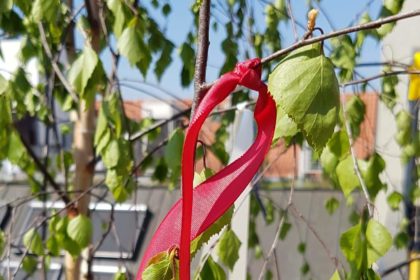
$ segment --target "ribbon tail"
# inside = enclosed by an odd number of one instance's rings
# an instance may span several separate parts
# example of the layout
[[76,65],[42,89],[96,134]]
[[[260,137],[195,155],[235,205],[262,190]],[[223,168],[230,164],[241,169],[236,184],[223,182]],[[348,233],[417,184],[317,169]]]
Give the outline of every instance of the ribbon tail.
[[[259,59],[254,59],[238,65],[235,70],[222,76],[219,80],[207,93],[201,102],[192,118],[185,138],[182,162],[182,198],[175,203],[156,231],[144,255],[137,274],[137,280],[142,279],[142,274],[151,259],[159,253],[175,247],[180,248],[180,280],[190,280],[190,242],[206,230],[232,205],[252,179],[263,161],[266,154],[271,145],[275,127],[276,113],[276,106],[264,83],[260,79],[261,69],[255,66],[259,64]],[[259,96],[255,107],[254,116],[258,127],[258,131],[255,141],[243,155],[197,187],[193,189],[193,184],[195,149],[199,133],[204,121],[214,108],[232,92],[238,84],[259,91]]]

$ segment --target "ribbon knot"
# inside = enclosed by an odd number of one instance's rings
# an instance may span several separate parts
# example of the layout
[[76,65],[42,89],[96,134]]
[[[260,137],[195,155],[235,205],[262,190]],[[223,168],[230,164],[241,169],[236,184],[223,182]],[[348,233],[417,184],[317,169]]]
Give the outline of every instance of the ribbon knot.
[[[276,112],[276,105],[266,86],[261,80],[261,72],[260,59],[253,59],[238,64],[233,71],[225,74],[212,86],[198,106],[196,112],[192,118],[186,133],[183,149],[182,162],[182,198],[176,202],[159,226],[148,246],[142,259],[137,276],[137,280],[142,279],[142,274],[152,258],[159,253],[175,248],[179,248],[180,280],[190,280],[190,242],[211,226],[232,205],[252,179],[263,160],[271,144],[275,128]],[[254,142],[242,156],[205,181],[194,189],[193,185],[195,150],[200,130],[205,120],[212,110],[228,96],[239,84],[259,92],[259,96],[254,111],[254,117],[258,126],[258,131]]]

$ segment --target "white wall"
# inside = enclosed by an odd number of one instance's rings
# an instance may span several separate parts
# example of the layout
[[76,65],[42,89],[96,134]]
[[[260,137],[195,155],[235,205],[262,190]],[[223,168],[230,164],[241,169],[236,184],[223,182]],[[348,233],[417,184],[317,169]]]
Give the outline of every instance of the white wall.
[[[387,164],[386,169],[386,175],[384,178],[388,185],[388,194],[395,189],[402,192],[403,176],[404,167],[400,159],[400,149],[394,138],[397,130],[394,118],[390,111],[380,102],[378,109],[377,130],[376,145]],[[420,50],[420,18],[416,17],[398,22],[392,33],[385,38],[381,46],[381,54],[383,61],[396,61],[411,64],[414,52]],[[399,230],[399,223],[404,216],[403,211],[397,213],[390,210],[386,202],[386,195],[381,193],[376,200],[377,216],[381,222],[385,224],[393,235]],[[395,113],[402,109],[407,107],[408,76],[400,76],[400,82],[397,88],[399,98],[399,102],[394,110]],[[397,251],[393,248],[391,252],[377,264],[381,267],[388,267],[402,260],[406,260],[406,252],[402,250]],[[406,0],[403,8],[402,13],[420,9],[420,0]],[[400,279],[398,275],[395,275],[396,279]],[[386,279],[395,279],[390,277]]]

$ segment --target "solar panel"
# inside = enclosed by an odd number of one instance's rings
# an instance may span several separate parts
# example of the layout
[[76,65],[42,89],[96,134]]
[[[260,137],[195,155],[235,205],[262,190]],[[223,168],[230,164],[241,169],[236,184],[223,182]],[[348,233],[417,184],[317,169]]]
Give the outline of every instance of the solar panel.
[[[96,252],[94,258],[127,259],[134,259],[136,256],[145,233],[150,215],[146,205],[142,204],[133,205],[129,204],[117,204],[114,208],[114,225]],[[111,216],[111,205],[107,203],[90,203],[90,210],[91,218],[93,223],[94,233],[92,238],[93,244],[97,244],[103,237],[103,233],[107,229]],[[30,210],[20,232],[23,233],[27,230],[26,226],[30,225],[32,221],[36,220],[42,213],[44,205],[43,202],[35,201],[30,204]],[[53,203],[46,201],[47,215],[50,215],[53,209],[62,209],[65,205],[60,202]],[[20,245],[23,245],[21,240]]]
[[[51,280],[59,280],[62,274],[62,265],[57,263],[51,263],[48,268],[46,274],[46,279]],[[43,279],[40,269],[36,270],[33,275],[29,275],[20,267],[16,274],[13,278],[14,280],[18,280]],[[17,267],[18,267],[19,263],[18,261],[11,261],[10,263],[6,260],[4,260],[1,264],[0,269],[1,275],[5,277],[7,277],[9,269],[12,276],[14,274]]]

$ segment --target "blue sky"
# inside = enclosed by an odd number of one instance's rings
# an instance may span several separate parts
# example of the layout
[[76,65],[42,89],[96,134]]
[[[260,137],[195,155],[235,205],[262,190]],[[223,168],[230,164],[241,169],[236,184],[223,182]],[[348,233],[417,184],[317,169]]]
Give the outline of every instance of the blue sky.
[[[322,27],[326,33],[336,29],[340,29],[348,26],[355,20],[357,21],[356,16],[366,9],[367,3],[372,2],[369,7],[368,10],[372,18],[376,18],[379,12],[382,0],[371,1],[361,0],[323,0],[321,3],[323,10],[333,23],[333,27],[327,22],[325,14],[321,13],[318,17],[317,26]],[[167,21],[160,14],[149,7],[152,15],[157,21],[166,26],[166,33],[168,38],[178,47],[184,42],[186,35],[193,23],[193,18],[190,11],[191,1],[180,0],[182,1],[171,1],[172,12]],[[180,82],[180,72],[182,64],[178,56],[178,52],[175,50],[172,56],[173,61],[170,67],[163,76],[159,86],[169,92],[183,98],[192,98],[193,88],[182,88]],[[223,28],[219,27],[218,32],[211,30],[210,35],[210,44],[207,77],[207,81],[211,81],[217,79],[219,68],[223,62],[223,58],[220,47],[220,43],[224,38]],[[119,72],[120,78],[134,79],[148,82],[154,84],[158,83],[154,77],[151,70],[145,80],[138,70],[130,67],[126,59],[120,60]],[[368,38],[359,62],[370,62],[379,61],[381,49],[380,45]],[[291,0],[293,12],[296,20],[306,24],[306,15],[308,11],[307,0]],[[294,38],[291,26],[286,24],[281,26],[282,46],[286,47],[293,43]],[[256,22],[260,24],[264,22],[264,17],[263,2],[267,2],[270,0],[249,0],[253,3],[255,10]],[[147,98],[151,97],[132,90],[124,88],[123,91],[124,97],[130,99]],[[379,68],[371,68],[357,69],[365,76],[373,75],[378,72]],[[159,90],[143,86],[141,87],[156,94],[160,94],[164,98],[168,98]],[[221,22],[226,22],[228,19],[216,11],[215,12]],[[298,32],[300,36],[305,32],[298,27]],[[109,54],[103,54],[104,59],[109,59]],[[140,1],[148,6],[148,1]]]

